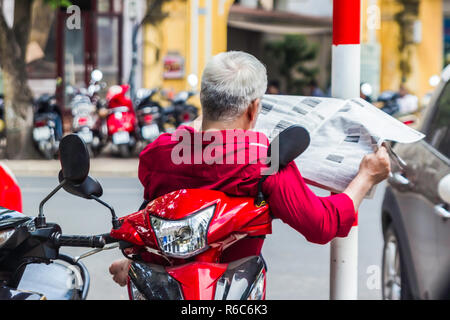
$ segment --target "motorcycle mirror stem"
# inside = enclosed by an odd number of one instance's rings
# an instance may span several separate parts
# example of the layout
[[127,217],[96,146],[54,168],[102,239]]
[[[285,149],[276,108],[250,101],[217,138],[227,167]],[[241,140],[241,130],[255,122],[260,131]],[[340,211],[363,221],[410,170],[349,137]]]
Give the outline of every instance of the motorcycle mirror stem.
[[[62,188],[67,184],[68,180],[63,179],[58,186],[47,195],[41,202],[39,206],[39,215],[35,220],[35,224],[36,228],[42,228],[46,227],[46,219],[43,210],[44,204],[52,197]],[[96,201],[110,210],[112,217],[112,223],[113,229],[117,229],[120,227],[120,223],[113,207],[108,204],[95,195],[89,195],[89,199],[90,198]]]
[[119,229],[120,227],[120,223],[117,216],[116,215],[114,208],[102,200],[98,197],[94,195],[90,195],[89,197],[102,205],[106,207],[110,210],[112,217],[112,221],[113,229]]
[[42,228],[46,227],[46,219],[44,215],[43,208],[44,204],[57,192],[67,183],[67,179],[63,179],[57,187],[53,190],[40,202],[39,207],[39,214],[37,218],[35,220],[35,224],[36,228]]

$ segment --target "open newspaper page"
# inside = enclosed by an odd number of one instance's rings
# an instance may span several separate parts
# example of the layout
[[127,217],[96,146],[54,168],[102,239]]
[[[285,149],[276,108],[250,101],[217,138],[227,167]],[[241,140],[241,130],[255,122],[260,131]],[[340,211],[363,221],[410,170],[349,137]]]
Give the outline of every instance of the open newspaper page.
[[311,141],[310,145],[304,153],[295,160],[303,177],[308,183],[333,192],[342,192],[357,174],[361,160],[367,154],[375,151],[382,142],[387,140],[410,144],[423,138],[423,134],[407,126],[360,98],[348,100],[330,98],[265,95],[262,104],[262,110],[256,125],[256,129],[266,134],[270,141],[281,131],[294,124],[303,126],[310,133]]

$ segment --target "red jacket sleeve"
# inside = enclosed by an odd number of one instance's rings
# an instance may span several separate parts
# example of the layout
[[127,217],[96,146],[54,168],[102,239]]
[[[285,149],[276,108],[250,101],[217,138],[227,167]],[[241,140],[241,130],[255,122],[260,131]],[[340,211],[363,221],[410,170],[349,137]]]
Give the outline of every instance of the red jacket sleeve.
[[342,237],[347,236],[355,220],[356,216],[353,202],[349,196],[343,193],[325,197],[319,197],[314,194],[306,184],[294,162],[291,162],[289,165],[281,170],[276,174],[269,176],[263,184],[263,190],[273,216],[280,219],[299,232],[309,241],[320,244],[326,244],[337,236]]

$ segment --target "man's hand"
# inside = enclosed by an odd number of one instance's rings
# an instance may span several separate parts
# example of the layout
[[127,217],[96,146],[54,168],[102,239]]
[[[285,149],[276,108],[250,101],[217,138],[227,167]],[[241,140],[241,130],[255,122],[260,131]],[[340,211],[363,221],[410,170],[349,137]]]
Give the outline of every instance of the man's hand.
[[359,174],[363,175],[372,186],[377,184],[387,178],[390,172],[390,162],[388,153],[385,147],[381,146],[376,153],[369,154],[364,157],[360,165]]
[[109,269],[109,271],[113,276],[113,280],[121,286],[125,286],[127,284],[128,270],[131,263],[132,262],[128,259],[122,259],[116,261],[112,263]]
[[361,202],[369,190],[375,185],[387,178],[390,172],[390,163],[389,156],[385,147],[381,146],[376,153],[369,154],[364,157],[360,165],[359,172],[344,192],[353,200],[355,211],[357,211]]

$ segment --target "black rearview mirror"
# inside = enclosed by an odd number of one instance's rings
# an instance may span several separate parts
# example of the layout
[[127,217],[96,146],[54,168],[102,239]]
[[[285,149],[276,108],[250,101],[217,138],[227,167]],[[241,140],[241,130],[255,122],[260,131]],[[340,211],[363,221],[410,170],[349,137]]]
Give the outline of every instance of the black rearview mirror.
[[88,175],[90,167],[90,163],[89,154],[88,150],[84,142],[78,135],[74,134],[69,134],[62,139],[60,143],[59,150],[60,159],[62,170],[62,178],[74,184],[79,184],[83,182]]
[[304,152],[308,147],[310,143],[310,138],[309,134],[307,130],[301,126],[293,125],[282,131],[271,143],[268,150],[268,154],[271,158],[271,162],[278,160],[279,168],[283,168],[290,162],[294,160]]
[[[63,189],[69,193],[87,199],[92,199],[93,196],[98,198],[102,196],[103,190],[101,184],[94,178],[87,176],[83,182],[78,184],[75,184],[69,181],[63,185]],[[61,183],[64,179],[62,170],[61,170],[58,177]]]

